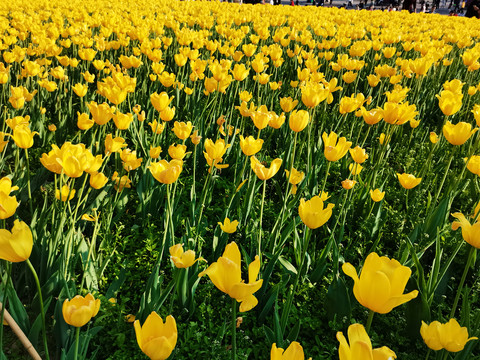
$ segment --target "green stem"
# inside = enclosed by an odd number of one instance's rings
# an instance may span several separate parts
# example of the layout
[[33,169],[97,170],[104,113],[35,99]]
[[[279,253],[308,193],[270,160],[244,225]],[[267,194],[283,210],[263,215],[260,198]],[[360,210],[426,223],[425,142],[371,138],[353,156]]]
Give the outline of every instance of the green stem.
[[428,360],[431,352],[431,349],[429,349],[426,356],[425,360]]
[[25,149],[26,158],[27,174],[27,187],[28,191],[29,203],[30,214],[33,218],[33,208],[31,192],[31,186],[29,166],[30,164],[29,162],[28,149]]
[[40,305],[42,323],[43,341],[44,342],[45,358],[48,360],[49,358],[48,346],[47,339],[46,331],[45,314],[44,306],[41,288],[38,276],[34,268],[29,259],[27,259],[26,262],[32,273],[34,277],[37,288]]
[[237,347],[236,344],[236,316],[237,318],[236,309],[237,303],[236,299],[232,298],[232,359],[235,360],[237,359],[236,352]]
[[258,234],[259,232],[258,241],[258,254],[261,260],[261,251],[262,231],[262,223],[263,217],[264,203],[266,188],[266,180],[264,180],[263,183],[262,199],[261,204],[260,216],[259,225],[259,229]]
[[3,329],[4,325],[3,325],[5,309],[7,305],[7,301],[8,287],[10,282],[11,272],[11,268],[12,268],[11,264],[5,261],[7,270],[7,280],[5,284],[4,291],[4,295],[1,302],[2,306],[0,318],[0,355],[4,354],[3,353]]
[[375,312],[373,310],[369,310],[369,314],[367,319],[366,328],[366,332],[369,333],[371,326],[373,318]]
[[322,184],[322,189],[320,193],[320,197],[324,191],[328,176],[330,167],[331,166],[331,162],[329,161],[328,160],[326,172],[324,179],[323,186]]
[[454,155],[455,151],[453,150],[452,150],[449,160],[449,161],[445,170],[443,178],[438,189],[434,200],[432,204],[434,207],[435,205],[442,189],[448,173],[448,171],[452,162]]
[[467,274],[470,267],[475,256],[476,252],[476,248],[472,246],[469,253],[467,261],[457,292],[452,308],[450,315],[450,318],[453,318],[455,314],[458,303]]
[[78,327],[76,328],[75,339],[75,349],[74,360],[77,360],[78,356],[79,341],[80,327]]

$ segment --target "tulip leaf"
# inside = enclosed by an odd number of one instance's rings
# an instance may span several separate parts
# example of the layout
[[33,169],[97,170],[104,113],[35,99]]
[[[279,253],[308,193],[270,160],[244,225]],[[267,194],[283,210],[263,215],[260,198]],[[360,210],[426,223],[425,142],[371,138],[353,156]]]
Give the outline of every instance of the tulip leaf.
[[273,286],[266,295],[259,299],[259,302],[265,298],[267,298],[259,315],[258,316],[258,320],[261,324],[265,320],[272,307],[276,300],[278,296],[278,293],[280,289],[284,284],[283,282]]
[[351,312],[351,305],[348,290],[342,278],[337,275],[329,286],[326,297],[325,305],[326,313],[330,320],[332,320],[336,317],[337,319],[341,319],[345,317],[350,318]]
[[301,325],[301,321],[297,321],[287,336],[287,340],[290,342],[296,341],[298,337]]
[[118,276],[110,285],[105,295],[106,298],[109,299],[113,297],[115,297],[115,295],[119,290],[125,281],[126,279],[126,273],[125,266],[121,266],[121,268],[120,272]]
[[292,275],[296,275],[297,273],[297,269],[287,260],[283,257],[281,255],[278,259],[279,262],[286,272]]
[[[22,330],[24,333],[28,333],[30,328],[29,318],[24,306],[18,297],[15,289],[14,288],[11,282],[7,289],[7,294],[8,302],[6,308],[10,313],[12,317]],[[6,303],[4,298],[3,300],[4,289],[4,285],[2,282],[1,286],[2,292],[1,291],[2,297],[2,304]]]
[[[40,313],[36,318],[31,327],[28,336],[29,339],[35,347],[38,342],[38,338],[42,330],[42,314]],[[52,298],[51,296],[45,300],[44,304],[44,308],[47,309],[49,308]]]

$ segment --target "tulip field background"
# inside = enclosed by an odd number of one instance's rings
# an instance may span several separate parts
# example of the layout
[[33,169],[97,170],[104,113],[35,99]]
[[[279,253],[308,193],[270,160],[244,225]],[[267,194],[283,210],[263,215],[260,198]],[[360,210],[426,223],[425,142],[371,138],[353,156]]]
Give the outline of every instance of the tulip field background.
[[[480,20],[403,12],[359,11],[331,8],[254,5],[196,1],[9,1],[0,3],[0,281],[1,319],[8,313],[42,359],[332,359],[479,359],[480,326],[477,249],[479,247],[480,165]],[[0,331],[1,359],[26,359],[30,357],[9,323]],[[144,322],[153,311],[169,323],[162,328]],[[75,295],[86,296],[79,322]],[[462,328],[433,327],[454,318]],[[291,345],[304,353],[281,352]]]

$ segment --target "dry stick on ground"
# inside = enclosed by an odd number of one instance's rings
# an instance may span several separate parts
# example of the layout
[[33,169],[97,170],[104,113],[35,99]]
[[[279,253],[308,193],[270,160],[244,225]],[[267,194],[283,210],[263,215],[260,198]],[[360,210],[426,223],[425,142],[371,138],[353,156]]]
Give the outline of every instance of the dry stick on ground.
[[[32,358],[36,360],[42,360],[38,353],[29,340],[15,321],[5,308],[4,315],[4,319],[10,327],[14,333],[21,342]],[[2,309],[3,304],[0,301],[0,312]]]

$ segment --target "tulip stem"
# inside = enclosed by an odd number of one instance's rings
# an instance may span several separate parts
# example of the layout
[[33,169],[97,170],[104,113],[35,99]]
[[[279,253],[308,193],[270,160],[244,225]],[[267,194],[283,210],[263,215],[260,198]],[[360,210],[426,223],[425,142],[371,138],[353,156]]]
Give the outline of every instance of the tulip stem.
[[44,306],[41,288],[38,276],[34,268],[29,259],[27,259],[26,262],[31,271],[36,283],[38,294],[40,306],[42,323],[43,340],[44,344],[45,358],[48,360],[49,358],[48,346],[46,332],[45,315]]
[[33,219],[33,209],[31,191],[31,186],[29,166],[30,165],[28,153],[28,149],[25,149],[26,160],[27,172],[26,170],[27,176],[27,184],[29,203],[30,215],[31,215]]
[[7,305],[7,299],[8,289],[10,281],[12,265],[9,262],[5,261],[7,272],[7,280],[4,287],[4,294],[2,298],[1,299],[1,307],[0,324],[1,328],[0,329],[0,355],[4,354],[3,353],[3,326],[5,311],[5,309]]
[[434,206],[435,206],[439,196],[442,189],[448,173],[448,171],[452,162],[454,155],[455,151],[453,149],[452,151],[449,160],[449,161],[445,170],[443,178],[438,189],[434,200],[432,204]]
[[236,302],[237,302],[235,298],[232,298],[232,359],[235,360],[237,359],[236,352],[236,347],[237,349],[236,342],[236,316],[237,318],[236,310],[236,306],[237,306]]
[[80,327],[76,327],[75,340],[75,347],[74,360],[77,360],[78,356],[79,341]]
[[453,318],[455,314],[458,303],[462,290],[468,271],[476,254],[476,248],[472,246],[470,250],[465,268],[463,273],[461,279],[456,295],[451,311],[450,316],[450,318]]
[[373,318],[375,312],[371,310],[369,310],[369,312],[366,325],[366,332],[369,333],[371,326]]
[[322,189],[320,193],[320,196],[322,196],[322,194],[324,191],[328,176],[330,167],[332,162],[328,161],[325,175],[324,180],[322,187]]
[[428,360],[431,352],[431,349],[429,349],[426,356],[425,360]]
[[260,213],[259,225],[258,238],[258,255],[261,261],[261,256],[262,252],[261,252],[262,232],[262,225],[263,215],[264,203],[266,187],[266,180],[264,180],[263,183],[262,199]]

